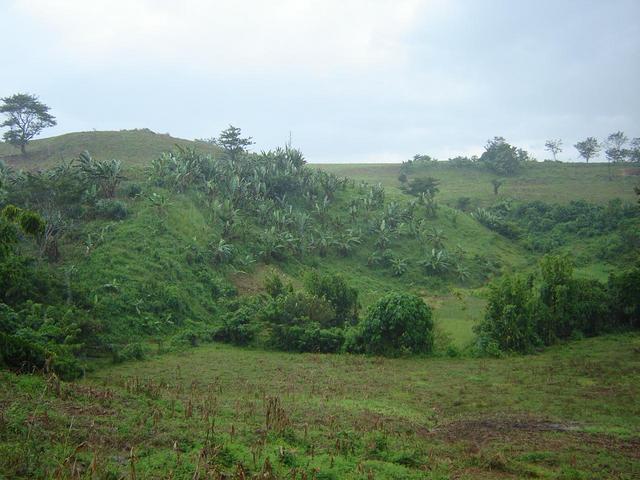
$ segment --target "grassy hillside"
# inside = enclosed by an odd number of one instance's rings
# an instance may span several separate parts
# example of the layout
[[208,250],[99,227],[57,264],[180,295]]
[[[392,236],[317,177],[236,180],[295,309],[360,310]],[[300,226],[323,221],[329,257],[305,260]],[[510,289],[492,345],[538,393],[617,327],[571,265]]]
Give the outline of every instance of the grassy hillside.
[[219,149],[209,144],[171,137],[167,134],[157,134],[148,129],[138,129],[134,130],[108,131],[76,132],[48,138],[36,139],[28,144],[26,157],[21,156],[18,150],[5,143],[0,143],[0,159],[16,168],[45,168],[74,158],[87,149],[95,157],[101,159],[109,159],[114,158],[123,161],[128,167],[145,166],[154,158],[158,157],[163,152],[171,150],[177,145],[184,147],[193,147],[204,153],[219,153]]
[[[640,250],[640,213],[631,190],[637,179],[633,168],[602,165],[533,164],[506,180],[498,195],[493,195],[492,174],[477,168],[456,168],[444,163],[413,168],[408,179],[439,178],[439,191],[432,197],[400,188],[399,165],[307,166],[300,151],[288,147],[254,155],[222,153],[209,146],[142,131],[76,133],[34,143],[31,157],[22,163],[33,172],[0,169],[0,419],[0,478],[396,479],[497,478],[634,478],[640,470],[639,336],[625,331],[639,326],[636,291],[640,268],[630,269]],[[391,292],[424,308],[392,303],[392,322],[408,311],[405,332],[364,336],[382,317],[369,318],[368,310]],[[430,330],[417,332],[422,350],[383,351],[396,359],[361,355],[374,341],[412,337],[420,322]],[[60,163],[86,149],[93,153],[70,166]],[[508,276],[501,290],[486,286]],[[195,147],[195,151],[174,149],[175,144]],[[498,290],[506,301],[497,305]]]
[[[470,197],[473,207],[492,205],[508,198],[524,201],[540,199],[552,203],[579,199],[602,203],[618,198],[632,200],[636,168],[613,166],[610,181],[606,165],[561,164],[547,163],[530,165],[519,175],[507,178],[497,197],[493,194],[490,180],[496,176],[483,170],[458,168],[440,162],[414,170],[408,177],[433,176],[441,181],[437,200],[441,206],[436,217],[424,219],[423,232],[438,231],[447,250],[463,252],[470,279],[429,274],[419,264],[433,247],[427,236],[393,235],[386,249],[406,263],[406,273],[394,275],[391,265],[369,264],[375,238],[367,229],[379,222],[380,212],[370,216],[367,224],[353,225],[346,212],[353,201],[359,201],[367,190],[357,186],[336,192],[328,214],[339,219],[338,231],[355,227],[362,233],[362,242],[348,255],[342,255],[332,249],[327,255],[291,256],[267,265],[249,238],[258,244],[263,231],[254,224],[248,238],[228,239],[239,255],[252,258],[250,265],[220,266],[185,264],[190,251],[209,256],[213,245],[222,235],[220,219],[201,197],[143,184],[141,195],[133,200],[122,194],[138,175],[122,186],[119,196],[130,212],[124,221],[111,221],[88,217],[77,223],[73,233],[63,245],[63,255],[56,268],[73,282],[81,286],[101,315],[116,316],[113,321],[127,328],[164,331],[164,327],[148,325],[170,325],[178,315],[180,323],[217,321],[215,301],[207,291],[221,292],[234,283],[242,294],[263,292],[264,271],[276,271],[297,284],[307,271],[314,269],[327,273],[339,273],[357,289],[364,309],[387,292],[407,290],[419,294],[434,307],[438,326],[460,348],[472,340],[472,327],[482,315],[484,303],[481,287],[488,281],[504,273],[532,269],[541,253],[527,249],[525,244],[490,230],[472,217],[473,210],[462,212],[456,208],[460,196]],[[153,159],[178,145],[195,147],[199,152],[223,155],[213,146],[155,134],[147,129],[116,132],[82,132],[33,141],[27,161],[10,157],[13,164],[41,168],[72,157],[87,149],[98,159],[115,158],[122,160],[125,170],[147,168]],[[386,205],[395,202],[402,207],[414,199],[399,189],[399,165],[315,165],[319,169],[354,179],[385,185]],[[578,274],[603,280],[615,267],[610,258],[598,256],[603,244],[621,242],[614,234],[569,240],[557,249],[573,254],[578,264]],[[160,226],[156,208],[144,198],[156,192],[166,199],[164,218]],[[295,207],[314,215],[314,204]],[[0,153],[10,151],[8,146],[2,145]]]
[[640,469],[640,382],[640,337],[633,335],[604,337],[556,347],[540,355],[505,359],[389,359],[313,354],[295,355],[242,349],[220,345],[204,347],[188,353],[98,370],[82,382],[68,384],[37,376],[0,373],[0,403],[4,412],[0,424],[0,475],[9,478],[272,478],[372,479],[502,479],[533,478],[556,479],[635,479]]
[[[547,202],[565,203],[574,200],[584,200],[597,203],[605,203],[614,198],[620,198],[625,201],[635,201],[633,187],[640,182],[640,168],[627,165],[610,165],[599,163],[560,163],[544,162],[529,165],[518,175],[504,178],[505,182],[500,189],[498,198],[513,198],[526,201],[541,200]],[[420,167],[408,175],[408,177],[426,175],[433,176],[441,181],[440,200],[452,205],[461,197],[468,196],[486,205],[496,202],[491,180],[498,177],[490,172],[478,169],[454,167],[447,162],[439,162],[432,165]],[[335,164],[319,164],[314,167],[339,175],[352,177],[373,183],[380,182],[392,191],[398,191],[401,185],[398,179],[401,165],[397,164],[363,164],[357,165]]]

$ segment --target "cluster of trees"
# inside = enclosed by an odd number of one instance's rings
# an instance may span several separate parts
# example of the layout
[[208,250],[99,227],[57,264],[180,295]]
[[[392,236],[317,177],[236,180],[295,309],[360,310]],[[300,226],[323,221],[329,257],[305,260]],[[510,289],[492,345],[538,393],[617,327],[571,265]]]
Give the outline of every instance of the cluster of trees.
[[608,162],[612,163],[633,162],[640,162],[640,137],[630,140],[621,130],[611,134],[601,142],[596,137],[588,137],[574,145],[580,156],[588,163],[590,159],[596,158],[603,148]]
[[[460,156],[448,159],[449,164],[456,167],[478,167],[486,169],[500,176],[510,176],[518,173],[527,162],[535,160],[529,153],[522,149],[512,146],[502,137],[496,136],[485,144],[485,150],[480,157],[474,156],[468,157]],[[588,163],[591,159],[595,158],[604,150],[607,161],[611,163],[640,162],[640,137],[631,139],[621,130],[611,134],[601,141],[594,137],[588,137],[574,145],[579,155]],[[407,175],[415,171],[419,168],[436,164],[438,160],[428,155],[417,154],[413,158],[402,163],[400,180],[404,185],[407,181]],[[545,142],[545,148],[553,157],[554,162],[563,150],[563,143],[561,139],[550,139]]]
[[395,293],[385,295],[369,308],[363,317],[359,318],[358,292],[339,275],[321,275],[313,271],[305,277],[304,290],[296,291],[291,284],[285,284],[277,274],[273,274],[265,280],[266,296],[259,296],[251,299],[228,316],[223,327],[217,333],[216,338],[238,344],[246,344],[254,340],[256,331],[263,329],[269,333],[266,346],[284,351],[333,353],[337,352],[366,353],[388,356],[430,353],[433,349],[433,322],[431,309],[424,301],[415,295]]
[[[509,176],[517,174],[527,162],[534,160],[529,153],[508,143],[504,137],[497,136],[487,141],[485,146],[485,150],[480,157],[475,156],[467,157],[460,156],[449,159],[449,163],[456,167],[472,167],[485,169],[502,176]],[[432,165],[438,161],[427,155],[415,155],[413,159],[403,162],[401,166],[401,174],[406,180],[406,176],[420,167]]]
[[528,353],[561,340],[596,335],[609,331],[640,327],[640,266],[636,266],[619,274],[611,275],[607,284],[592,280],[574,278],[571,260],[566,257],[546,256],[541,260],[538,271],[529,275],[508,275],[489,288],[488,304],[485,317],[476,328],[479,349],[486,353],[498,355],[502,352]]

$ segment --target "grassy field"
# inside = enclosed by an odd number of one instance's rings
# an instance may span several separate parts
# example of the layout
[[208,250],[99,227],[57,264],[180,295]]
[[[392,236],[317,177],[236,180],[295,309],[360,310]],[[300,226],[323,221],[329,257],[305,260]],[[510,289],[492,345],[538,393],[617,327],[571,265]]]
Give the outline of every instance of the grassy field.
[[[633,188],[640,180],[640,168],[621,165],[608,166],[602,163],[574,163],[568,164],[541,163],[528,165],[520,175],[504,178],[505,182],[500,189],[498,198],[516,198],[524,201],[541,200],[547,202],[565,203],[574,200],[584,200],[596,203],[605,203],[614,198],[620,198],[626,201],[633,201],[635,197]],[[490,182],[497,176],[489,172],[473,169],[453,167],[444,162],[433,165],[420,167],[408,176],[433,176],[441,181],[438,199],[452,205],[457,199],[464,196],[477,200],[482,204],[491,204],[497,200]],[[323,164],[316,167],[335,174],[375,183],[379,182],[393,191],[399,191],[400,183],[398,179],[400,172],[400,164],[365,164],[355,165],[333,164]]]
[[158,478],[477,479],[489,478],[634,479],[640,472],[640,336],[628,335],[597,338],[554,347],[540,355],[499,359],[383,359],[344,355],[288,354],[212,345],[145,361],[98,369],[81,382],[66,384],[50,378],[1,372],[0,475],[6,478]]

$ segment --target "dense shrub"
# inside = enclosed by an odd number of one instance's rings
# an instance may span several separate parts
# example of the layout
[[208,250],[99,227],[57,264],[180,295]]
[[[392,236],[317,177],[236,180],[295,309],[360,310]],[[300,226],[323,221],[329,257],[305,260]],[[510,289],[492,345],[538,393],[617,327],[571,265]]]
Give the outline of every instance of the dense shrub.
[[640,328],[640,263],[621,273],[614,274],[609,277],[608,286],[611,310],[613,316],[620,325],[636,328]]
[[525,352],[541,345],[536,326],[535,310],[534,303],[531,297],[529,279],[522,276],[515,275],[507,277],[490,286],[489,290],[487,307],[484,319],[476,329],[479,339],[479,347],[486,352],[490,349],[494,354],[496,350]]
[[287,290],[280,276],[276,272],[272,272],[266,276],[264,282],[264,286],[266,291],[271,297],[275,298],[279,296],[284,294]]
[[143,190],[141,185],[137,183],[130,183],[124,188],[124,192],[127,197],[131,198],[135,198],[141,195]]
[[638,315],[638,270],[632,270],[624,274],[610,278],[608,288],[600,282],[574,278],[571,261],[567,257],[547,256],[541,260],[538,273],[527,276],[517,275],[508,276],[490,286],[487,307],[484,318],[476,328],[479,350],[493,354],[497,351],[528,352],[545,345],[550,345],[558,341],[583,336],[592,336],[623,326],[637,326],[632,319]]
[[462,196],[457,199],[455,206],[457,209],[465,212],[469,210],[470,206],[471,206],[472,200],[470,197],[466,196]]
[[362,323],[361,340],[365,352],[379,355],[394,356],[410,353],[428,353],[432,351],[433,345],[433,322],[431,309],[421,298],[414,295],[401,293],[391,293],[382,298],[370,308]]
[[111,347],[112,359],[113,363],[120,363],[124,361],[135,360],[143,360],[146,356],[146,352],[142,344],[138,342],[135,342],[126,344],[123,348],[113,346]]
[[216,340],[231,343],[237,345],[247,345],[254,339],[256,332],[256,327],[253,321],[257,313],[255,308],[249,305],[244,305],[236,310],[227,314],[223,321],[223,325],[215,331],[214,338]]
[[529,156],[526,151],[517,148],[506,142],[504,138],[500,137],[495,137],[487,142],[485,150],[478,160],[479,165],[491,171],[500,175],[513,175],[519,172],[525,162],[529,160]]
[[565,244],[572,239],[581,239],[615,233],[619,234],[619,239],[604,238],[600,254],[601,258],[614,259],[640,248],[640,210],[635,205],[624,203],[618,199],[610,201],[607,205],[600,205],[582,201],[572,201],[567,204],[552,204],[539,201],[517,203],[513,202],[500,202],[490,208],[477,211],[474,215],[479,221],[488,227],[511,238],[517,238],[502,230],[506,224],[510,230],[519,231],[527,247],[534,251],[546,253]]
[[126,204],[120,200],[106,199],[101,199],[96,201],[93,211],[96,216],[107,219],[117,220],[121,220],[127,217],[128,211]]
[[353,324],[357,323],[359,306],[357,289],[348,285],[344,278],[338,274],[328,275],[320,275],[316,271],[312,271],[305,277],[305,287],[307,292],[311,295],[325,300],[335,312],[333,318],[327,321],[318,321],[325,326],[341,326],[345,324]]
[[45,268],[40,266],[36,263],[35,259],[19,255],[10,255],[4,258],[0,257],[0,302],[12,305],[16,305],[31,299],[38,301],[42,300],[47,297],[51,297],[59,286],[46,270]]
[[272,326],[270,337],[270,342],[271,346],[279,350],[303,352],[330,353],[334,353],[340,351],[344,340],[344,334],[342,329],[336,328],[323,328],[316,322],[311,322],[300,325],[276,325]]
[[271,324],[286,325],[300,325],[312,322],[318,323],[319,325],[327,327],[331,326],[335,318],[335,311],[327,300],[316,296],[301,292],[290,292],[290,293],[276,297],[266,304],[260,313],[261,319]]

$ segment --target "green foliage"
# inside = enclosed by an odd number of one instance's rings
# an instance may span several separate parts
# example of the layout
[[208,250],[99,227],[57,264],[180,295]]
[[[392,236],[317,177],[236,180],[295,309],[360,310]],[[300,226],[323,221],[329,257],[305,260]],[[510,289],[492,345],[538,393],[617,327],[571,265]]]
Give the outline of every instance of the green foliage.
[[506,176],[513,175],[519,172],[524,164],[529,158],[528,154],[523,150],[515,147],[506,142],[503,137],[495,137],[487,142],[484,152],[479,159],[478,163],[485,168],[497,174]]
[[341,275],[336,274],[330,275],[322,275],[315,271],[310,271],[305,278],[305,289],[311,295],[326,300],[335,312],[335,316],[328,324],[331,326],[342,326],[346,324],[355,324],[358,319],[359,302],[358,301],[358,292],[355,288],[350,286]]
[[3,139],[8,143],[21,149],[22,154],[25,154],[25,148],[28,142],[41,132],[45,128],[56,125],[55,117],[49,113],[50,107],[40,102],[36,96],[28,94],[19,93],[1,99],[0,114],[4,114],[6,118],[0,126],[0,128],[8,126],[9,130],[3,134]]
[[402,293],[392,293],[383,297],[377,302],[371,306],[362,322],[361,328],[360,341],[365,352],[385,356],[394,356],[412,353],[430,353],[433,348],[433,322],[431,309],[421,298],[414,295]]
[[255,322],[255,318],[259,313],[259,304],[246,302],[240,305],[234,310],[228,313],[223,320],[223,325],[214,332],[214,339],[217,340],[243,346],[251,343],[255,338],[257,331],[257,326]]
[[104,198],[113,198],[120,183],[125,178],[122,174],[122,162],[116,159],[99,161],[92,158],[88,151],[83,151],[76,160],[81,173],[88,183],[96,186]]
[[129,343],[120,349],[121,348],[117,348],[113,349],[112,354],[112,358],[114,363],[120,363],[125,361],[136,360],[141,360],[146,357],[146,353],[144,348],[141,343],[137,342],[132,342],[134,343]]
[[[572,262],[568,258],[548,255],[541,260],[537,274],[528,276],[516,275],[508,276],[492,285],[489,290],[487,309],[484,318],[476,329],[480,351],[494,352],[496,348],[501,351],[530,352],[541,346],[576,337],[597,335],[623,325],[634,326],[634,322],[626,323],[624,312],[631,312],[631,318],[637,318],[637,288],[633,283],[638,274],[637,269],[619,277],[611,276],[608,288],[595,280],[574,279]],[[624,294],[621,288],[630,289],[630,295]],[[618,312],[618,317],[611,317],[611,312]]]
[[327,353],[335,353],[341,350],[344,339],[344,335],[342,329],[336,328],[322,328],[317,322],[310,322],[302,325],[294,325],[290,326],[280,325],[274,325],[271,330],[270,339],[271,346],[279,350],[302,352]]
[[141,196],[143,192],[143,187],[138,183],[134,182],[126,185],[124,189],[124,193],[127,197],[132,198],[136,198]]
[[332,326],[336,316],[335,311],[330,303],[326,299],[313,295],[302,292],[291,292],[277,297],[266,304],[260,313],[260,318],[270,324],[285,325],[300,325],[311,322],[319,324],[323,326]]
[[590,159],[598,155],[601,148],[601,146],[598,141],[595,137],[589,137],[584,140],[576,143],[574,146],[578,152],[580,156],[584,158],[587,163],[588,163]]
[[114,220],[122,220],[126,218],[128,214],[128,210],[127,205],[123,201],[111,199],[99,199],[95,204],[93,208],[93,212],[96,217]]
[[266,291],[271,297],[275,298],[280,296],[286,293],[287,289],[280,275],[278,275],[276,271],[271,271],[265,278],[264,283],[264,287]]
[[640,328],[640,264],[637,264],[621,272],[613,274],[609,277],[608,286],[612,314],[617,322],[621,325],[625,325],[634,328]]
[[232,159],[236,159],[241,154],[246,152],[247,147],[253,144],[251,137],[241,138],[241,129],[231,125],[222,132],[216,141],[216,144],[223,148],[226,153],[230,155]]
[[440,181],[437,179],[429,176],[427,177],[420,177],[412,179],[409,181],[405,188],[406,192],[412,195],[417,196],[421,194],[425,194],[431,197],[435,196],[435,194],[439,192],[439,187]]

